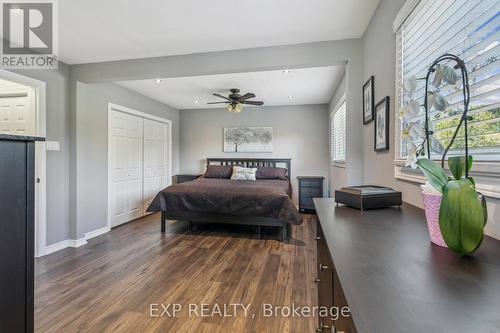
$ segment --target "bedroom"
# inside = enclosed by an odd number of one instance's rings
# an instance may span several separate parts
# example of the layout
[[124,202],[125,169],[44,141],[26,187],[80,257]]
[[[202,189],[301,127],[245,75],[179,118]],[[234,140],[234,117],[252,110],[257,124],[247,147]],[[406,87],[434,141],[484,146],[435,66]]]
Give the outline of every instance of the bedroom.
[[[498,0],[463,0],[457,1],[399,0],[313,1],[232,3],[224,0],[208,5],[188,1],[180,3],[153,1],[146,4],[90,1],[56,2],[53,52],[60,62],[53,68],[1,68],[0,95],[4,110],[23,99],[31,128],[10,129],[6,110],[2,117],[2,144],[7,144],[11,132],[45,138],[34,143],[33,159],[2,157],[2,210],[9,212],[3,219],[0,331],[74,332],[79,331],[288,332],[335,331],[359,332],[440,331],[500,331],[493,310],[499,301],[500,254],[498,103]],[[403,97],[410,73],[424,75],[433,60],[448,51],[464,59],[470,75],[470,153],[475,159],[470,172],[478,192],[484,195],[488,216],[486,224],[476,228],[485,239],[477,251],[464,258],[430,242],[420,185],[426,181],[423,172],[410,167],[399,112],[409,110]],[[391,193],[403,206],[362,211],[334,202],[342,197],[334,191],[357,185],[378,185],[394,189]],[[201,178],[209,164],[229,164],[224,179],[233,176],[233,165],[256,168],[255,181]],[[14,224],[15,189],[30,190],[23,224]],[[432,120],[433,129],[445,144],[450,136],[440,117]],[[444,112],[450,112],[462,104],[459,92],[452,90]],[[21,167],[9,164],[26,160],[28,182],[15,180]],[[220,14],[237,4],[239,14],[230,20]],[[150,204],[157,195],[161,212],[146,214]],[[243,132],[247,142],[237,147],[233,131]],[[454,311],[464,311],[471,302],[475,305],[462,320]],[[229,188],[193,188],[228,182]],[[11,24],[25,7],[12,8]],[[427,96],[420,80],[415,95]],[[451,157],[465,152],[462,145],[449,153]],[[441,89],[461,88],[460,81]],[[318,314],[318,305],[333,311]],[[249,187],[231,187],[238,181]],[[23,235],[22,239],[7,236],[13,233]],[[162,216],[168,220],[162,233]],[[261,100],[264,105],[245,104]],[[427,324],[416,319],[427,316]]]

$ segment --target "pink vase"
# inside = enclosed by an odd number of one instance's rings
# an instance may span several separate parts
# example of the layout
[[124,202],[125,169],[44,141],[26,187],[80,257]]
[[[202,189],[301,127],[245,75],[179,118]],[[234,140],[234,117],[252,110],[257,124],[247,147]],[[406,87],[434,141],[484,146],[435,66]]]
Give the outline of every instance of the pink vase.
[[427,222],[428,229],[431,240],[431,242],[439,246],[444,247],[448,247],[443,239],[440,229],[439,222],[439,212],[441,200],[442,195],[432,194],[422,192],[423,199],[425,210],[425,214]]

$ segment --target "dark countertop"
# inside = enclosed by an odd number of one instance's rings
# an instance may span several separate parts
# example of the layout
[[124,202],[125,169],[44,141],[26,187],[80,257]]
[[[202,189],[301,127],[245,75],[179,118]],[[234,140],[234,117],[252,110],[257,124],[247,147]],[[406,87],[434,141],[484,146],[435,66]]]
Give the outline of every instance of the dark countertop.
[[45,141],[45,138],[40,137],[28,136],[19,135],[5,134],[1,134],[0,132],[0,140],[22,141]]
[[323,179],[326,177],[322,176],[298,176],[295,178],[300,179]]
[[361,211],[342,206],[337,208],[333,198],[313,199],[330,252],[354,320],[358,333],[445,332],[500,332],[500,241],[486,236],[479,250],[467,257],[458,256],[447,249],[431,244],[428,234],[423,210],[407,204],[400,209],[396,208]]

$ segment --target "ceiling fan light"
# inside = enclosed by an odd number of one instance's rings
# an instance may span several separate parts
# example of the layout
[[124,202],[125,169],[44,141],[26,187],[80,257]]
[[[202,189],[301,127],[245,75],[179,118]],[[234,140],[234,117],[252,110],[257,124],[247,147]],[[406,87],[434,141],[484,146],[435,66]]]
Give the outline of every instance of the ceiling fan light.
[[235,112],[239,112],[238,113],[242,111],[242,107],[241,104],[236,104],[234,108]]
[[227,111],[232,112],[233,110],[233,105],[232,104],[228,104],[226,107]]

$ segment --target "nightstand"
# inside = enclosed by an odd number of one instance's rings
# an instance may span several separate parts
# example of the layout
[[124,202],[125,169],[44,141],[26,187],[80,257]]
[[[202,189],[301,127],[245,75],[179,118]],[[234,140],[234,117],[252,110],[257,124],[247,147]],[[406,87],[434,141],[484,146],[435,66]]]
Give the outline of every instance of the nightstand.
[[176,175],[176,182],[177,184],[194,180],[201,176],[200,174],[178,174],[180,175]]
[[323,198],[323,185],[324,177],[318,176],[298,176],[298,186],[299,190],[298,194],[299,200],[299,211],[302,213],[308,213],[315,212],[315,210],[313,202],[313,198]]

